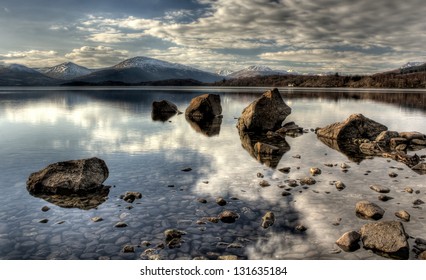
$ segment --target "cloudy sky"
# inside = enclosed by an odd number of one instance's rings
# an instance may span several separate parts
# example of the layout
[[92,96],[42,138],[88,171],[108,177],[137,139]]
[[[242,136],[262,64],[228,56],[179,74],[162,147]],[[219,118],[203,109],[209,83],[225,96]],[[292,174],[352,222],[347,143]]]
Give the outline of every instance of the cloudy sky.
[[110,66],[133,56],[145,56],[190,65],[204,70],[215,71],[224,69],[235,70],[254,64],[265,65],[275,69],[291,69],[302,72],[372,73],[396,68],[409,61],[426,61],[426,6],[424,0],[234,0],[102,0],[72,0],[0,0],[0,64],[18,63],[33,67],[51,66],[69,61],[91,68]]

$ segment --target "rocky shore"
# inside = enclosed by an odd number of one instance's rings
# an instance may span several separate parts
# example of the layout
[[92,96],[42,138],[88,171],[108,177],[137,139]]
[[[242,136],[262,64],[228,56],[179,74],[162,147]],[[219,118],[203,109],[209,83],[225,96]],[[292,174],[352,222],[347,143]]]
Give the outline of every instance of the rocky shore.
[[[304,175],[299,177],[300,170],[288,167],[278,167],[283,156],[290,151],[289,138],[300,137],[314,131],[319,141],[346,155],[352,161],[358,163],[366,159],[378,157],[404,163],[411,170],[421,175],[426,173],[425,157],[414,154],[426,148],[426,135],[419,132],[402,132],[388,131],[387,127],[360,114],[351,115],[342,122],[315,129],[304,129],[292,121],[285,122],[293,110],[284,102],[277,88],[264,93],[244,109],[236,125],[243,149],[268,169],[254,175],[258,189],[276,188],[276,197],[291,202],[295,196],[308,192],[319,193],[317,186],[327,184],[331,187],[326,195],[330,194],[331,188],[338,193],[351,192],[351,182],[331,178],[334,174],[328,170],[338,170],[344,173],[349,172],[351,165],[347,163],[328,163],[321,162],[304,170]],[[238,236],[238,230],[246,230],[254,227],[265,233],[263,249],[274,246],[273,236],[279,235],[278,243],[287,237],[279,232],[304,237],[315,230],[314,226],[300,222],[294,210],[274,208],[260,211],[234,196],[200,197],[190,197],[183,201],[174,201],[171,206],[187,203],[196,215],[177,219],[175,225],[159,220],[157,224],[131,223],[129,218],[133,209],[145,207],[147,197],[143,191],[129,189],[121,192],[116,203],[121,209],[119,220],[104,216],[94,216],[87,218],[88,226],[95,227],[108,223],[115,238],[114,244],[102,250],[102,255],[83,253],[78,258],[111,259],[110,255],[118,255],[122,257],[154,260],[188,256],[192,247],[201,248],[199,254],[190,258],[229,260],[244,259],[253,244],[253,240]],[[425,259],[426,236],[413,236],[405,225],[419,218],[418,213],[411,211],[410,207],[422,207],[424,201],[420,198],[413,200],[412,205],[399,204],[400,209],[392,213],[394,219],[389,219],[386,201],[392,201],[396,189],[386,185],[372,184],[365,186],[370,194],[354,204],[352,219],[363,226],[353,228],[342,235],[336,230],[335,243],[329,244],[335,254],[349,254],[362,250],[370,250],[379,256],[387,258],[408,259],[412,251],[417,259]],[[110,172],[102,159],[92,158],[55,163],[30,175],[27,181],[27,189],[30,194],[61,207],[69,208],[94,209],[109,199],[110,187],[103,185]],[[194,130],[208,137],[219,135],[223,116],[220,95],[206,94],[193,98],[185,112],[185,119]],[[152,119],[165,122],[180,112],[176,105],[169,101],[163,100],[152,105]],[[226,235],[221,239],[210,240],[221,253],[207,251],[199,239],[191,239],[212,228],[216,230],[233,231],[233,238]],[[129,230],[137,231],[138,227],[147,227],[155,233],[156,238],[148,239],[139,234],[130,235]],[[165,186],[168,193],[185,191],[176,183]],[[277,185],[274,173],[268,170],[276,170],[287,178]],[[166,206],[160,209],[150,208],[146,212],[160,210],[177,216],[173,209]],[[45,227],[52,223],[48,217],[36,221]],[[195,171],[187,166],[180,172],[190,174]],[[418,191],[408,187],[402,191],[408,194]],[[41,208],[41,213],[51,213],[50,207]],[[303,155],[292,155],[293,160],[301,160]],[[389,181],[399,175],[394,172],[389,174]],[[333,222],[336,227],[340,225],[341,219]],[[100,230],[99,235],[108,234]],[[378,194],[380,203],[376,203]],[[208,185],[208,180],[202,183]]]

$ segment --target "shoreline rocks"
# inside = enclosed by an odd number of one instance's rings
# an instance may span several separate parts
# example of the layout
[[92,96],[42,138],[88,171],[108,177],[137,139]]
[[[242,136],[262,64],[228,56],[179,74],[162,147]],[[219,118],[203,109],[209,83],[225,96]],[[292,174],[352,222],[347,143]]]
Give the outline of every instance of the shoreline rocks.
[[381,207],[374,203],[372,203],[368,201],[359,201],[356,205],[356,212],[357,216],[364,218],[378,220],[382,218],[385,212]]

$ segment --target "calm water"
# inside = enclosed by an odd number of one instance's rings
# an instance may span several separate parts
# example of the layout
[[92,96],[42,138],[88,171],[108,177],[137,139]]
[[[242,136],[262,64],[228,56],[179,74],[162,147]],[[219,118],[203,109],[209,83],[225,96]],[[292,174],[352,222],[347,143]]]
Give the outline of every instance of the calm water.
[[[386,210],[383,220],[395,220],[394,212],[405,208],[411,215],[411,222],[403,222],[409,236],[425,238],[426,216],[424,209],[411,207],[415,199],[426,201],[425,175],[418,175],[403,164],[382,158],[368,159],[358,163],[352,162],[347,156],[324,145],[311,131],[299,137],[285,139],[290,148],[277,162],[275,169],[256,161],[243,147],[236,126],[236,119],[244,108],[262,93],[265,89],[211,89],[207,88],[177,89],[130,88],[124,89],[13,89],[2,88],[0,95],[0,259],[140,259],[146,249],[163,259],[192,259],[196,257],[215,259],[221,255],[235,255],[242,259],[382,259],[378,255],[363,249],[350,253],[340,251],[334,243],[344,232],[357,229],[367,222],[355,216],[354,208],[357,201],[365,199],[375,202]],[[293,112],[285,121],[295,121],[299,126],[309,129],[344,120],[352,113],[360,113],[388,126],[389,130],[426,132],[426,92],[325,90],[320,89],[300,90],[284,90],[280,91]],[[28,193],[25,182],[30,174],[54,162],[94,156],[104,159],[109,167],[110,175],[105,184],[113,186],[106,201],[92,209],[64,208]],[[221,95],[223,117],[219,131],[201,133],[186,121],[184,115],[177,115],[164,122],[151,120],[151,101],[165,99],[175,103],[183,112],[192,98],[203,93],[216,93]],[[290,189],[291,196],[281,196],[286,179],[296,179],[308,176],[310,167],[320,167],[323,173],[316,177],[317,183],[308,188],[300,186]],[[164,241],[163,233],[168,227],[186,231],[179,248],[155,248]],[[201,218],[216,216],[225,209],[236,211],[241,217],[234,223],[197,223]],[[390,188],[393,200],[385,202],[378,201],[377,194],[369,189],[370,184],[381,184]],[[267,229],[260,227],[262,216],[268,211],[274,211],[276,219],[275,225]],[[144,197],[131,204],[118,198],[127,191],[140,191]],[[329,181],[342,180],[348,187],[339,192]],[[345,174],[339,166],[327,167],[324,163],[347,164],[352,167]],[[122,253],[124,245],[135,245],[135,253]],[[222,197],[228,202],[225,207],[215,204],[216,197]],[[308,229],[304,232],[297,232],[294,228],[302,223]],[[421,192],[410,194],[402,191],[408,186]],[[128,226],[124,228],[113,227],[118,221],[124,221]],[[288,175],[277,170],[282,167],[292,167]],[[260,180],[268,180],[270,187],[259,187]],[[391,170],[399,174],[393,179],[387,175]],[[103,221],[95,223],[90,218],[102,217]],[[40,211],[43,206],[51,207],[48,212]],[[198,198],[205,198],[208,203],[199,203]],[[180,171],[189,166],[193,171],[187,172]],[[258,178],[257,173],[263,173],[264,179]],[[48,219],[48,223],[38,223],[42,219]],[[416,154],[426,155],[425,149]],[[151,245],[140,244],[147,240]]]

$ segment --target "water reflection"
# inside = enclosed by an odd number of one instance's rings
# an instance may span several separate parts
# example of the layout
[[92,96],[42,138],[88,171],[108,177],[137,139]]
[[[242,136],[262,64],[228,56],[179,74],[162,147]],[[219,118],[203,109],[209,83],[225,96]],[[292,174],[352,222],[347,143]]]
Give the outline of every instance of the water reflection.
[[30,194],[35,197],[40,198],[48,202],[63,208],[76,208],[84,210],[88,210],[96,208],[108,200],[109,188],[104,188],[96,193],[92,194],[88,194],[83,196],[81,195],[57,195],[35,194]]
[[208,137],[220,135],[220,129],[222,122],[222,117],[216,117],[205,119],[195,120],[197,119],[192,119],[186,116],[187,121],[194,130],[195,131],[204,135]]
[[[261,135],[253,133],[249,133],[241,130],[238,130],[242,147],[254,158],[261,163],[271,168],[276,168],[284,154],[290,150],[290,147],[285,138],[278,136],[267,137],[266,135]],[[272,146],[278,148],[278,149],[270,153],[263,153],[256,148],[257,143],[261,143]]]
[[[0,142],[0,189],[3,193],[0,203],[0,219],[6,223],[0,224],[0,259],[18,258],[68,258],[97,259],[103,257],[118,259],[137,259],[145,248],[135,247],[136,254],[122,254],[122,245],[132,242],[139,245],[143,239],[155,244],[163,242],[163,230],[176,227],[188,233],[181,248],[159,250],[165,259],[188,258],[199,256],[215,258],[219,254],[234,254],[241,258],[258,259],[356,259],[381,258],[362,248],[353,254],[330,254],[336,240],[343,232],[360,228],[365,222],[356,217],[353,210],[355,204],[361,197],[377,201],[377,195],[366,186],[370,184],[392,185],[392,196],[397,203],[387,203],[386,219],[395,219],[394,214],[403,205],[411,205],[416,194],[408,195],[402,191],[406,185],[420,191],[419,197],[424,194],[424,180],[409,169],[389,169],[394,166],[401,168],[406,166],[382,158],[360,161],[351,165],[349,172],[343,173],[338,164],[347,161],[345,148],[323,145],[312,132],[296,138],[274,139],[238,133],[235,124],[242,111],[259,93],[221,92],[223,118],[210,125],[188,123],[183,115],[177,115],[165,122],[152,121],[151,101],[165,98],[184,108],[199,91],[88,91],[50,92],[31,97],[32,93],[0,96],[0,129],[3,133]],[[39,199],[29,196],[25,189],[25,180],[33,170],[57,161],[95,156],[105,159],[111,172],[106,184],[115,185],[106,196],[66,202],[60,197],[43,197]],[[360,99],[338,99],[334,103],[324,97],[315,98],[295,97],[288,102],[294,110],[287,119],[307,128],[320,127],[342,119],[350,112],[363,113],[397,131],[424,130],[426,114],[419,110],[405,110],[375,102],[360,103]],[[218,215],[224,209],[234,210],[242,217],[233,224],[196,224],[199,219]],[[420,209],[412,208],[413,222],[403,224],[411,236],[422,236],[425,226],[424,213]],[[310,176],[309,167],[321,167],[323,173],[315,178],[318,183],[312,186],[298,186],[290,189],[286,181]],[[253,146],[259,141],[280,147],[279,152],[271,157],[256,153]],[[143,198],[129,205],[118,197],[127,191],[141,191]],[[276,223],[266,230],[260,226],[262,216],[268,211],[274,211]],[[340,180],[348,186],[344,191],[338,191],[327,182]],[[398,182],[390,181],[387,169],[398,172]],[[49,212],[41,213],[40,209],[47,201],[54,204]],[[240,242],[243,248],[220,247],[224,243]],[[113,228],[118,221],[125,221],[129,227],[120,230]],[[214,200],[220,196],[228,202],[226,206],[218,206]],[[101,216],[105,221],[93,224],[90,219],[94,216]],[[277,170],[281,166],[291,167],[290,173],[284,174]],[[294,231],[301,222],[309,229],[304,232]],[[261,180],[267,180],[271,186],[262,188],[258,185]],[[48,216],[48,226],[36,222]],[[322,164],[332,162],[337,167],[326,167]],[[199,203],[197,198],[206,198],[207,204]],[[56,219],[66,222],[59,225],[54,224]],[[192,168],[191,172],[181,172],[186,167]],[[288,188],[289,196],[281,195]],[[340,225],[334,225],[336,219],[340,219]],[[302,159],[292,158],[299,153]],[[264,175],[262,179],[257,177],[258,172]]]

